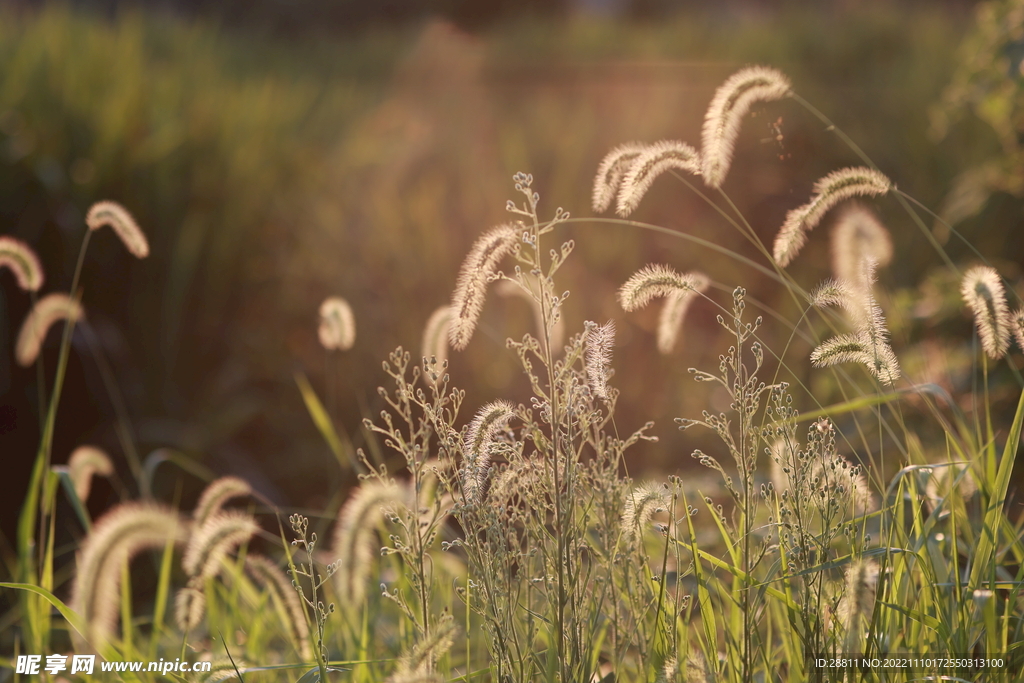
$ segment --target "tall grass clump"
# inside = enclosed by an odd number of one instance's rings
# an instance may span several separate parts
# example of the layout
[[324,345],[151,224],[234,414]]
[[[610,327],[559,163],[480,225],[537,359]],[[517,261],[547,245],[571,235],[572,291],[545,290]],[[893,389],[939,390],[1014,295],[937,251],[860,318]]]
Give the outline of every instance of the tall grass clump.
[[[472,243],[455,279],[451,301],[428,316],[419,358],[399,347],[381,364],[390,386],[378,388],[380,412],[363,422],[365,446],[351,458],[356,485],[321,515],[295,511],[287,520],[246,481],[230,476],[209,481],[188,522],[174,509],[148,501],[122,504],[85,531],[69,606],[54,594],[52,545],[54,511],[47,431],[18,540],[20,582],[4,584],[23,592],[28,647],[50,647],[50,604],[104,656],[198,651],[226,661],[210,678],[250,676],[278,680],[557,682],[891,680],[879,667],[821,667],[821,660],[906,658],[919,680],[1016,680],[1024,662],[1024,604],[1021,600],[1022,521],[1007,504],[1024,418],[1024,383],[1006,357],[1022,336],[1016,284],[985,263],[962,272],[921,219],[922,209],[778,70],[751,66],[734,75],[716,92],[707,113],[699,152],[682,141],[617,146],[598,166],[592,198],[595,209],[632,213],[659,173],[712,204],[725,225],[753,242],[763,262],[741,259],[790,298],[796,308],[772,308],[740,284],[717,282],[715,262],[688,273],[670,263],[640,265],[618,290],[618,305],[631,315],[661,298],[657,350],[686,354],[679,330],[690,311],[710,314],[726,341],[714,367],[689,369],[688,391],[707,396],[707,408],[675,420],[695,446],[676,473],[634,481],[626,464],[629,451],[658,448],[654,423],[622,424],[615,370],[631,370],[616,337],[632,320],[575,321],[562,280],[576,241],[595,238],[587,222],[560,209],[545,215],[531,174],[516,173],[510,220],[486,231]],[[764,102],[803,109],[828,127],[859,161],[820,178],[807,201],[791,209],[773,245],[765,244],[732,199],[727,177],[746,117]],[[905,217],[947,264],[980,340],[959,340],[972,351],[972,389],[953,396],[902,362],[914,343],[887,291],[877,267],[898,259],[880,217],[894,227]],[[476,335],[492,285],[531,302],[534,328],[504,343],[523,371],[520,390],[470,401],[448,372],[469,345],[490,343]],[[789,268],[815,228],[835,212],[834,278],[816,284]],[[128,599],[128,561],[145,548],[156,548],[157,589],[152,612],[139,619]],[[331,350],[351,347],[356,329],[347,303],[332,297],[321,308],[321,341]],[[317,425],[333,447],[341,441],[308,382],[302,394]],[[108,207],[103,215],[137,256],[140,243],[125,216]],[[769,344],[768,325],[783,325],[790,339],[782,349]],[[718,193],[706,195],[677,171],[699,176]],[[172,584],[178,585],[173,627],[165,613]],[[658,229],[642,223],[612,219],[613,225]],[[989,390],[996,381],[1015,408]],[[60,389],[53,389],[49,429]]]

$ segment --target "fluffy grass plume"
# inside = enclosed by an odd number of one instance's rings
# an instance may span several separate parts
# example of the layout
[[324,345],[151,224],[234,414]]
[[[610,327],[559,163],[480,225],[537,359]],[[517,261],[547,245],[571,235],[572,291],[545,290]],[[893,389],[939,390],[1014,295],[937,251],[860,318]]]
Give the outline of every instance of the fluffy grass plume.
[[618,295],[620,304],[625,311],[630,312],[638,310],[644,307],[656,297],[666,296],[676,291],[700,291],[702,281],[706,283],[706,278],[693,273],[681,274],[666,266],[658,264],[651,264],[636,272],[620,289]]
[[87,637],[93,645],[99,646],[110,638],[118,619],[120,600],[120,585],[123,566],[138,552],[147,548],[161,548],[170,540],[180,542],[185,538],[186,525],[172,509],[153,503],[129,503],[115,507],[98,520],[81,544],[69,607],[83,617],[87,627]]
[[810,305],[818,308],[835,307],[848,308],[852,305],[853,293],[848,283],[843,280],[827,279],[810,292],[807,300]]
[[622,515],[620,529],[622,536],[626,539],[641,538],[646,526],[654,514],[667,510],[670,497],[670,490],[663,484],[652,482],[648,482],[636,486],[626,497]]
[[[500,296],[521,298],[528,302],[531,307],[538,336],[544,346],[546,337],[543,312],[540,304],[534,296],[516,281],[504,279],[497,283],[495,290]],[[565,328],[564,319],[559,315],[553,323],[551,331],[551,344],[552,350],[559,350],[564,344]],[[539,288],[535,285],[533,276],[522,274],[526,281],[526,286],[535,292],[540,292]]]
[[330,350],[348,350],[354,345],[356,333],[355,319],[351,307],[345,299],[335,296],[325,298],[319,309],[320,321],[318,332],[319,341],[324,348]]
[[835,171],[817,181],[813,187],[814,194],[808,203],[796,209],[789,211],[774,244],[773,255],[779,265],[785,267],[792,261],[806,242],[808,232],[818,225],[826,213],[842,201],[857,196],[876,196],[888,193],[893,187],[891,181],[878,171],[863,166]]
[[[450,304],[436,308],[429,318],[424,329],[421,346],[421,355],[425,360],[436,359],[438,369],[443,366],[448,354],[448,343],[449,327],[452,314],[452,310]],[[433,381],[428,371],[427,376]]]
[[114,467],[108,455],[102,450],[94,446],[87,445],[78,447],[72,453],[68,461],[68,472],[76,493],[80,501],[85,502],[89,495],[91,488],[92,476],[97,475],[108,477],[114,473]]
[[707,187],[720,188],[728,172],[743,119],[754,103],[778,100],[791,94],[791,86],[787,77],[776,69],[762,66],[751,66],[743,69],[732,75],[716,92],[707,111],[703,128],[701,158],[702,173]]
[[828,498],[837,499],[842,509],[856,516],[864,515],[877,509],[877,502],[859,466],[852,465],[842,456],[833,454],[814,464],[811,470],[811,480],[819,480],[819,488],[815,491],[806,492],[810,495],[822,497],[820,503],[823,508]]
[[605,156],[599,165],[594,185],[592,203],[595,213],[603,213],[608,209],[618,193],[622,181],[633,162],[645,150],[645,144],[632,142],[615,147]]
[[984,351],[991,359],[1000,359],[1006,352],[1009,345],[1010,333],[1010,318],[1002,282],[996,270],[988,266],[976,266],[967,271],[962,280],[961,293],[964,300],[972,311]]
[[452,301],[452,318],[449,324],[449,341],[453,349],[460,350],[465,349],[471,338],[482,310],[488,282],[498,263],[513,250],[520,238],[519,232],[516,227],[510,224],[503,224],[492,229],[477,239],[463,263],[458,278]]
[[872,290],[875,280],[875,261],[867,257],[863,262],[859,280],[864,285],[851,297],[847,297],[846,302],[857,327],[856,333],[838,335],[827,340],[813,350],[810,359],[815,367],[826,367],[849,362],[862,362],[882,384],[892,385],[900,375],[899,362],[889,343],[889,334],[883,314],[873,295]]
[[845,582],[845,591],[839,606],[839,619],[845,633],[845,652],[850,653],[859,652],[864,641],[865,631],[870,622],[874,606],[879,569],[878,564],[871,560],[856,559],[851,562],[846,571]]
[[604,326],[599,326],[595,323],[588,321],[586,325],[586,334],[585,367],[589,386],[594,395],[605,401],[609,400],[608,384],[615,334],[615,326],[614,321],[608,321]]
[[879,266],[886,266],[892,259],[893,247],[889,233],[872,211],[858,202],[843,208],[833,228],[831,242],[833,273],[837,279],[856,284],[861,269],[860,265],[865,258],[873,258]]
[[274,601],[282,607],[287,619],[288,631],[295,647],[305,661],[312,661],[313,655],[309,635],[309,629],[301,601],[289,578],[281,568],[264,556],[250,553],[245,558],[245,569],[254,582],[272,595]]
[[681,141],[666,140],[657,142],[649,146],[633,159],[628,171],[622,179],[618,193],[617,213],[624,218],[632,213],[658,176],[671,169],[679,169],[698,176],[701,172],[700,154],[691,146]]
[[250,515],[239,512],[217,512],[209,517],[205,522],[194,531],[187,544],[182,563],[183,568],[190,577],[208,578],[218,573],[222,559],[230,552],[250,539],[258,529],[258,525]]
[[1021,309],[1014,313],[1011,319],[1011,326],[1013,335],[1020,350],[1024,351],[1024,309]]
[[410,651],[403,655],[397,668],[393,675],[387,679],[389,683],[406,683],[411,681],[430,680],[422,677],[429,677],[433,672],[434,665],[441,656],[448,652],[454,642],[457,629],[453,618],[449,615],[445,615],[434,624],[428,636],[420,640]]
[[381,508],[403,501],[407,498],[406,490],[393,482],[382,482],[378,480],[367,480],[356,489],[341,510],[334,532],[332,551],[333,556],[342,560],[339,570],[335,576],[340,596],[350,607],[358,607],[365,595],[367,581],[376,550],[373,546],[377,526],[382,516]]
[[15,356],[18,363],[24,367],[30,366],[37,360],[48,331],[55,322],[62,320],[76,322],[84,318],[84,310],[80,303],[61,293],[51,293],[37,302],[23,323],[16,342]]
[[190,585],[178,590],[175,595],[175,622],[179,630],[183,633],[188,633],[197,627],[202,621],[205,615],[206,603],[205,592],[196,586]]
[[464,439],[464,461],[462,471],[463,488],[467,499],[474,502],[481,496],[489,467],[491,448],[500,432],[504,429],[515,413],[515,408],[512,403],[502,400],[497,400],[482,407],[471,422]]
[[199,498],[193,513],[193,518],[197,527],[204,525],[212,516],[220,512],[225,504],[233,499],[250,495],[252,491],[251,486],[245,481],[235,476],[227,476],[216,479],[208,485]]
[[131,214],[121,205],[112,201],[102,201],[95,204],[90,208],[86,217],[86,222],[90,230],[95,231],[106,225],[110,225],[130,253],[140,259],[148,256],[150,251],[148,242],[146,237]]
[[956,488],[963,500],[967,500],[977,493],[978,487],[969,465],[955,464],[946,466],[937,467],[932,471],[925,488],[925,494],[933,509]]
[[673,291],[666,297],[666,301],[660,312],[657,330],[657,344],[659,351],[663,354],[670,354],[676,346],[682,327],[682,322],[692,302],[696,298],[697,294],[706,290],[711,282],[704,274],[695,271],[687,274],[692,280],[692,288]]
[[44,273],[39,260],[35,253],[29,246],[13,237],[2,235],[0,239],[0,268],[8,268],[14,276],[19,287],[25,291],[39,291],[44,281]]

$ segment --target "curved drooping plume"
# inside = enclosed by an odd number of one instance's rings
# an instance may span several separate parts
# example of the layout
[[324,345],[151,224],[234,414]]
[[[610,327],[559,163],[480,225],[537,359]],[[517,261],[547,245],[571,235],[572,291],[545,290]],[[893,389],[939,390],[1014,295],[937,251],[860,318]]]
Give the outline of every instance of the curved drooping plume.
[[319,341],[326,350],[348,350],[354,345],[356,334],[355,319],[351,307],[345,299],[337,296],[325,298],[319,309],[320,322],[318,330]]
[[[452,309],[450,305],[445,305],[438,308],[432,313],[425,326],[421,346],[421,355],[425,360],[436,359],[436,370],[439,374],[448,356],[448,345],[449,327],[452,314]],[[432,380],[428,366],[427,377]]]
[[643,308],[656,297],[667,296],[676,291],[700,291],[702,282],[706,282],[706,277],[700,274],[691,273],[681,274],[666,266],[658,264],[651,264],[636,272],[620,289],[618,295],[620,304],[625,311],[630,312]]
[[221,561],[233,550],[250,539],[258,530],[258,525],[250,515],[239,512],[222,512],[211,515],[192,535],[186,547],[182,562],[183,569],[191,577],[205,579],[219,573]]
[[889,233],[873,211],[859,203],[851,203],[842,210],[833,228],[831,244],[833,273],[837,279],[857,285],[862,263],[865,258],[873,258],[879,266],[885,266],[892,260],[893,248]]
[[809,202],[802,206],[789,211],[774,243],[773,256],[780,266],[786,267],[795,257],[806,242],[808,232],[818,225],[827,212],[846,199],[858,196],[877,196],[885,194],[893,188],[891,181],[878,171],[863,166],[835,171],[817,181],[813,187],[814,195]]
[[36,254],[27,244],[13,237],[2,235],[0,239],[0,268],[8,268],[14,276],[20,288],[25,291],[38,291],[44,282],[44,276],[42,267]]
[[201,527],[214,515],[220,512],[225,504],[232,499],[248,496],[252,494],[252,489],[248,482],[234,476],[225,476],[215,480],[206,487],[198,500],[193,513],[193,518],[197,527]]
[[849,308],[853,305],[854,295],[847,281],[834,279],[827,279],[812,290],[807,298],[810,305],[818,308],[833,307]]
[[175,622],[181,632],[188,633],[197,627],[203,619],[206,609],[206,597],[204,591],[199,587],[191,584],[178,590],[175,595]]
[[966,304],[971,308],[984,351],[991,359],[1001,359],[1008,349],[1010,336],[1010,319],[1003,286],[1000,276],[995,269],[987,266],[976,266],[967,271],[962,279],[961,294]]
[[460,350],[465,349],[471,338],[482,310],[488,282],[498,263],[515,248],[520,238],[520,234],[516,227],[510,224],[504,224],[494,228],[477,239],[463,263],[458,278],[452,301],[452,316],[449,325],[449,341],[453,349]]
[[80,303],[61,293],[51,293],[39,300],[26,318],[21,328],[16,344],[15,356],[18,363],[24,367],[32,365],[37,359],[48,332],[54,323],[61,320],[77,322],[84,318],[84,310]]
[[686,275],[692,279],[692,287],[673,291],[666,296],[666,300],[660,312],[657,333],[657,345],[660,352],[667,355],[673,351],[680,335],[682,327],[682,321],[692,302],[698,294],[705,291],[710,284],[710,280],[702,273],[694,271]]
[[844,652],[859,652],[864,641],[865,631],[870,622],[874,607],[879,571],[879,566],[872,560],[856,559],[851,562],[846,571],[845,591],[839,606],[839,617],[845,632]]
[[1021,309],[1013,314],[1011,321],[1011,326],[1013,335],[1020,350],[1024,351],[1024,309]]
[[615,147],[604,157],[598,167],[594,185],[592,203],[595,213],[603,213],[608,209],[618,193],[622,180],[633,162],[645,149],[645,145],[637,142],[632,142]]
[[889,343],[889,334],[882,311],[874,297],[872,290],[875,280],[875,261],[867,257],[862,264],[861,274],[857,280],[864,285],[852,292],[843,283],[827,282],[812,297],[812,302],[817,300],[827,304],[837,303],[846,307],[856,327],[855,333],[838,335],[827,340],[813,350],[810,359],[815,367],[826,367],[849,362],[863,363],[882,384],[891,385],[901,376],[898,360]]
[[118,619],[120,600],[119,589],[123,567],[138,552],[147,548],[161,548],[170,541],[179,542],[184,539],[187,525],[172,509],[153,503],[130,503],[117,506],[97,521],[81,545],[69,607],[84,618],[87,629],[86,638],[98,648],[110,638]]
[[753,66],[745,68],[734,74],[717,90],[706,113],[702,138],[701,161],[702,172],[706,185],[713,188],[720,188],[730,168],[736,142],[743,119],[754,103],[778,100],[791,94],[791,86],[787,77],[778,70],[762,66]]
[[419,683],[429,681],[444,680],[433,672],[434,666],[438,659],[449,651],[454,642],[457,630],[454,620],[450,615],[445,615],[434,624],[430,631],[430,635],[420,640],[407,652],[402,656],[395,672],[387,679],[385,683]]
[[463,487],[467,500],[475,503],[482,495],[490,464],[490,451],[500,432],[505,429],[509,422],[515,414],[515,406],[508,401],[497,400],[483,406],[471,422],[464,439],[464,458],[461,476]]
[[701,174],[701,163],[700,154],[691,146],[681,141],[665,140],[650,145],[634,158],[622,180],[618,193],[617,212],[620,216],[625,217],[632,213],[658,176],[671,169],[679,169],[695,175]]
[[[516,281],[508,279],[504,279],[496,284],[495,290],[500,296],[521,298],[529,303],[532,312],[539,340],[543,347],[546,343],[546,339],[544,317],[541,305],[535,297]],[[551,334],[551,345],[553,353],[557,351],[564,345],[565,326],[563,317],[559,315],[552,325]],[[527,286],[534,292],[541,292],[532,275],[522,274]]]
[[306,662],[314,658],[309,637],[309,628],[306,620],[303,606],[298,594],[285,572],[269,559],[261,555],[250,553],[245,558],[245,570],[256,583],[273,596],[273,600],[280,605],[287,619],[288,631],[295,647]]
[[341,510],[334,531],[332,550],[333,556],[342,560],[339,569],[335,575],[337,588],[342,599],[351,607],[358,607],[365,596],[367,582],[376,550],[373,545],[377,527],[383,517],[381,507],[403,504],[407,497],[405,489],[394,482],[385,483],[378,480],[367,480],[355,490]]
[[608,321],[603,327],[587,320],[586,326],[585,351],[585,367],[589,386],[594,395],[605,401],[609,400],[608,384],[615,334],[615,326],[614,321]]
[[653,482],[648,482],[639,485],[627,494],[623,511],[620,528],[622,536],[628,540],[641,538],[647,524],[655,513],[667,511],[670,499],[670,492],[666,485]]
[[99,475],[108,477],[114,474],[114,468],[112,462],[107,454],[102,450],[94,446],[85,445],[77,448],[73,451],[68,461],[68,473],[74,487],[76,494],[80,501],[84,503],[88,498],[91,488],[91,483],[93,475]]
[[88,228],[92,231],[98,230],[105,225],[110,225],[130,253],[140,259],[148,256],[150,250],[147,238],[131,214],[121,205],[112,201],[103,201],[93,204],[87,213],[86,221]]

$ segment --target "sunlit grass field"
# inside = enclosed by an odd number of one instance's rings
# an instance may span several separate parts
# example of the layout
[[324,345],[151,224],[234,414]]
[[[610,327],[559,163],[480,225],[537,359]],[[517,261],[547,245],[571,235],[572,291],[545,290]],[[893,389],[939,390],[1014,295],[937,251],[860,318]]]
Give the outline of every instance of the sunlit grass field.
[[[8,450],[24,463],[27,495],[5,524],[2,655],[16,681],[18,656],[97,652],[105,661],[212,661],[210,673],[95,673],[124,680],[581,681],[909,680],[881,663],[855,670],[824,669],[815,659],[913,657],[919,680],[1018,680],[1022,673],[1022,521],[1011,483],[1024,415],[1018,199],[1002,174],[968,212],[948,199],[969,169],[1011,157],[1000,121],[1013,120],[1012,92],[964,105],[942,89],[974,68],[955,52],[970,17],[881,7],[842,14],[843,32],[822,31],[826,10],[731,19],[709,14],[653,25],[578,18],[557,24],[518,22],[473,36],[442,22],[297,42],[131,11],[107,20],[55,5],[34,12],[0,8],[0,212],[4,231],[37,251],[46,283],[28,295],[4,274],[4,389],[19,417]],[[54,291],[70,294],[39,332],[40,355],[24,351],[22,321]],[[749,102],[723,82],[751,63],[774,67]],[[33,261],[5,243],[11,272],[32,271]],[[726,123],[704,124],[712,100]],[[802,237],[782,241],[784,223]]]

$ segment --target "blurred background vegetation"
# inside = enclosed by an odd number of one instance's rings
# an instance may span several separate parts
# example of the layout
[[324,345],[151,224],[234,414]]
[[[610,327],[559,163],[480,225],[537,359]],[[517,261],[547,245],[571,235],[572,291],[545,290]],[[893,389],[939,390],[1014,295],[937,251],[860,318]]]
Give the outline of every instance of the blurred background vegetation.
[[[0,3],[0,231],[25,239],[41,254],[51,290],[68,287],[89,204],[111,198],[129,207],[151,238],[153,256],[136,263],[107,232],[93,242],[82,285],[89,323],[125,397],[140,454],[163,448],[179,452],[213,473],[238,473],[279,503],[324,510],[354,479],[331,455],[304,407],[294,376],[304,372],[356,447],[366,443],[360,419],[379,413],[380,361],[398,344],[418,355],[422,328],[431,312],[449,298],[459,264],[476,235],[509,217],[504,210],[514,171],[531,171],[548,215],[559,206],[587,218],[596,163],[616,143],[680,138],[696,144],[705,107],[718,83],[745,63],[769,63],[790,75],[797,91],[834,119],[902,189],[930,207],[959,207],[960,230],[1014,283],[1024,261],[1019,193],[1010,184],[983,183],[965,209],[947,198],[965,172],[1000,159],[1019,132],[1015,101],[1020,75],[1012,30],[956,53],[973,21],[970,3],[715,3],[714,9],[665,1],[566,3],[412,3],[316,2],[215,3],[196,0],[183,3]],[[722,303],[735,285],[791,321],[801,312],[768,281],[744,265],[683,240],[606,222],[572,224],[560,234],[575,239],[578,250],[564,271],[569,329],[579,331],[584,320],[619,320],[615,384],[622,391],[617,420],[625,433],[653,418],[662,441],[636,450],[630,473],[688,469],[694,436],[678,434],[671,420],[723,402],[689,379],[687,367],[715,367],[724,348],[710,304],[694,305],[679,349],[667,358],[654,350],[655,309],[627,317],[615,304],[615,289],[636,269],[654,260],[710,274]],[[935,381],[958,397],[971,391],[971,322],[959,307],[956,282],[930,272],[942,261],[895,202],[875,204],[894,237],[897,259],[881,277],[896,344],[912,381]],[[745,126],[726,188],[764,242],[770,243],[787,210],[804,202],[819,175],[859,160],[817,121],[791,102],[762,107]],[[35,372],[14,366],[10,347],[30,303],[1,275],[0,299],[0,454],[14,467],[2,513],[7,538],[39,437]],[[484,400],[526,397],[518,364],[502,343],[533,329],[525,302],[492,296],[470,350],[451,357],[453,383],[468,390],[467,416]],[[120,459],[115,411],[88,344],[77,334],[53,451],[58,464],[80,442],[101,445]],[[695,194],[669,176],[658,181],[634,218],[709,240],[763,263],[763,258]],[[356,348],[330,357],[317,345],[317,307],[328,294],[346,297],[356,313]],[[791,270],[806,289],[828,275],[827,221]],[[797,340],[786,356],[824,404],[833,391],[827,374],[807,372],[808,344]],[[937,225],[935,232],[958,263],[974,258],[959,240]],[[784,349],[791,331],[768,315],[768,345]],[[121,490],[99,482],[90,503],[103,510]],[[1007,371],[992,382],[996,397],[1016,391]],[[51,372],[57,352],[54,334],[44,353]],[[165,479],[163,496],[174,495],[178,474]],[[200,483],[186,475],[184,497],[193,496]]]

